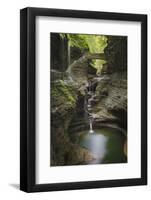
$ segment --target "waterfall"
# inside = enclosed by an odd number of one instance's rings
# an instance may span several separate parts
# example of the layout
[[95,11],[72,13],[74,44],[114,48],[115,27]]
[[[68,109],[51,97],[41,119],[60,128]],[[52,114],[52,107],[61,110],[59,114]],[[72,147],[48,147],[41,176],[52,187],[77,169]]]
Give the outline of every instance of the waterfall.
[[90,128],[89,132],[91,133],[95,132],[93,130],[93,120],[91,119],[89,120]]
[[87,94],[84,98],[84,116],[86,122],[88,119],[88,107],[87,98]]
[[87,89],[86,94],[84,101],[84,105],[85,115],[86,122],[89,122],[89,133],[93,133],[94,132],[93,129],[93,117],[91,112],[92,108],[92,106],[91,102],[93,99],[92,83],[89,81]]

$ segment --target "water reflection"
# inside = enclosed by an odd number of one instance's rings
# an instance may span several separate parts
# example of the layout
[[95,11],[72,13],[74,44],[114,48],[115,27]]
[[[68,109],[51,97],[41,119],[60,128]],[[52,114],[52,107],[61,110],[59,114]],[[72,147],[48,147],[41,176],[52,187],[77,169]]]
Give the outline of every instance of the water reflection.
[[92,133],[91,133],[88,131],[84,131],[79,133],[79,139],[78,141],[79,145],[89,150],[93,155],[94,159],[85,164],[89,164],[108,163],[122,163],[127,161],[127,159],[125,155],[124,154],[124,144],[126,137],[119,131],[115,129],[111,128],[104,128],[96,130]]
[[107,143],[108,137],[103,136],[105,135],[101,135],[94,133],[92,134],[88,134],[84,136],[83,141],[83,143],[82,141],[84,147],[90,150],[92,154],[93,154],[95,159],[92,161],[90,162],[97,163],[101,163],[101,162],[103,159],[106,153],[107,149]]

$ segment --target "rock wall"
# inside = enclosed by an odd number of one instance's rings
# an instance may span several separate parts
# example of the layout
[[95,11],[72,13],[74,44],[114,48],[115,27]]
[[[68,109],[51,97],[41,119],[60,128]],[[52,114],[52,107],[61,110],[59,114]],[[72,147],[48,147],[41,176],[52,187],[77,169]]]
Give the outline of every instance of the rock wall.
[[68,41],[66,37],[61,37],[60,34],[56,33],[50,33],[51,35],[50,45],[51,49],[51,69],[57,70],[61,72],[63,72],[67,69],[68,65]]
[[104,51],[107,63],[107,68],[105,68],[104,72],[110,74],[108,73],[112,73],[120,71],[122,72],[127,70],[127,36],[117,36],[119,37],[112,36],[108,36],[108,44]]
[[101,82],[100,80],[97,84],[95,94],[96,92],[96,96],[95,98],[99,100],[92,106],[92,111],[94,118],[97,123],[102,122],[114,123],[118,124],[118,126],[122,128],[127,129],[127,85],[126,72],[116,72],[109,76],[106,75],[102,77]]
[[[105,50],[105,56],[107,60],[107,64],[105,64],[102,70],[102,74],[99,76],[96,75],[95,70],[90,70],[89,57],[83,56],[71,64],[70,70],[66,68],[66,72],[61,70],[60,67],[56,68],[60,71],[51,70],[52,79],[51,86],[51,166],[71,165],[83,163],[86,161],[93,160],[92,154],[87,150],[73,143],[70,138],[70,135],[75,126],[87,127],[88,124],[84,125],[84,115],[82,114],[83,110],[83,103],[89,83],[90,81],[93,88],[94,98],[92,103],[91,112],[93,116],[95,126],[102,126],[103,123],[107,125],[110,124],[114,125],[127,131],[127,37],[114,37],[110,36],[108,40],[108,46]],[[76,56],[79,56],[78,52]],[[69,132],[69,127],[71,128]]]
[[77,89],[74,85],[65,83],[66,82],[60,81],[56,81],[52,83],[51,84],[52,88],[51,93],[51,142],[51,166],[56,166],[71,165],[83,163],[86,159],[88,161],[92,159],[93,159],[93,157],[89,151],[77,145],[72,143],[70,139],[67,131],[70,123],[76,111],[77,102],[78,94],[79,93]]

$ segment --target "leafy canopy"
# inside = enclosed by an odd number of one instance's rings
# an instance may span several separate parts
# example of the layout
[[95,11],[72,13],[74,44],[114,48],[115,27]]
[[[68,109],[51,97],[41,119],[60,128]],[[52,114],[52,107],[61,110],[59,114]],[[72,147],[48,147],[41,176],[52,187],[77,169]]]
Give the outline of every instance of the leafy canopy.
[[[85,34],[62,34],[64,33],[60,34],[62,38],[65,37],[68,39],[69,45],[69,46],[74,47],[76,47],[82,50],[87,50],[91,53],[104,53],[104,50],[107,45],[107,37],[103,35]],[[91,65],[97,69],[101,67],[102,65],[106,63],[106,61],[104,60],[98,59],[100,60],[92,60]]]

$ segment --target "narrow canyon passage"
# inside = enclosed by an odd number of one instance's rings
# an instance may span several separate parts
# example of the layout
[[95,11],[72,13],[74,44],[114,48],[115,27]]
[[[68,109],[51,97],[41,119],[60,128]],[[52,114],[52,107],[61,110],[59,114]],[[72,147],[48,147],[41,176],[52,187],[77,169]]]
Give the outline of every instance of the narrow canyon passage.
[[127,37],[121,36],[86,35],[73,34],[51,33],[51,89],[51,139],[50,166],[80,165],[95,164],[126,163],[127,161]]

